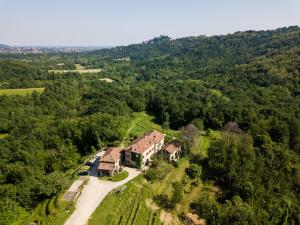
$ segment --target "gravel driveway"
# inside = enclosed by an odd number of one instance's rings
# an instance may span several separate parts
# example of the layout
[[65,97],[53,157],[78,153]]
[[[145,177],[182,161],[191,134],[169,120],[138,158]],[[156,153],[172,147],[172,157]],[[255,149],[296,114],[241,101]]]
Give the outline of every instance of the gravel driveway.
[[140,174],[140,171],[130,168],[124,168],[124,170],[128,171],[129,175],[126,179],[119,182],[115,182],[99,180],[97,176],[97,168],[99,163],[99,159],[97,159],[95,165],[92,170],[90,174],[88,183],[85,186],[75,205],[75,209],[72,215],[68,219],[65,223],[65,225],[86,225],[89,218],[96,209],[101,202],[109,192],[116,188],[121,186],[129,181],[133,179]]

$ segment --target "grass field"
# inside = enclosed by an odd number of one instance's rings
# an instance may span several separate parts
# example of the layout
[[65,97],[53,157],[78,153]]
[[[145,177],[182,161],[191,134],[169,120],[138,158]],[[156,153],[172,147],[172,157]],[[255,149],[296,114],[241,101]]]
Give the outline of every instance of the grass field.
[[[125,185],[126,189],[121,193],[114,192],[109,194],[98,207],[90,219],[88,225],[148,225],[171,224],[177,225],[182,224],[179,219],[179,215],[187,215],[190,211],[189,205],[199,197],[209,195],[214,195],[218,189],[211,183],[202,181],[201,179],[197,181],[189,179],[185,172],[185,170],[190,164],[188,159],[182,158],[179,163],[177,168],[162,161],[158,169],[160,173],[165,174],[163,178],[150,183],[142,175]],[[130,141],[132,137],[140,135],[150,129],[156,129],[165,133],[171,136],[177,136],[178,132],[170,130],[165,130],[159,125],[155,123],[153,117],[145,113],[135,113],[131,124],[124,140],[124,144]],[[173,192],[172,183],[178,181],[183,185],[183,198],[180,204],[178,204],[174,210],[166,211],[154,203],[155,196],[163,194],[170,197]],[[221,134],[217,131],[208,130],[200,132],[198,145],[192,149],[192,155],[199,155],[203,158],[207,157],[207,152],[211,142],[219,138]]]
[[198,143],[196,146],[191,149],[191,153],[193,154],[197,154],[201,156],[201,158],[203,158],[207,157],[208,151],[209,145],[210,147],[211,141],[212,141],[220,137],[221,133],[218,131],[208,130],[210,131],[204,131],[200,132]]
[[99,177],[100,180],[104,180],[108,181],[117,182],[121,181],[125,179],[129,176],[129,173],[126,171],[122,171],[124,172],[121,172],[117,174],[112,177],[103,176]]
[[48,70],[49,73],[52,72],[56,74],[62,74],[72,72],[77,72],[81,74],[88,73],[98,73],[102,71],[103,70],[99,68],[97,69],[87,69],[83,66],[79,64],[75,64],[76,69],[74,70]]
[[[109,194],[99,206],[92,216],[88,224],[91,225],[158,225],[163,224],[161,220],[162,215],[166,214],[171,215],[173,225],[179,224],[179,220],[175,212],[167,212],[157,206],[153,201],[153,196],[161,194],[171,195],[173,189],[171,184],[176,181],[181,181],[181,180],[185,173],[185,169],[189,164],[188,160],[182,160],[177,168],[170,165],[166,166],[171,169],[168,169],[168,174],[161,180],[155,181],[154,183],[150,183],[141,175],[131,182],[126,184],[126,189],[121,193],[114,192]],[[182,206],[180,209],[184,209]]]
[[4,138],[8,137],[8,134],[3,133],[1,134],[0,132],[0,139],[4,139]]
[[144,112],[137,112],[139,113],[134,113],[134,115],[129,128],[128,129],[126,134],[121,144],[126,146],[131,143],[131,141],[137,137],[142,135],[147,131],[155,129],[165,134],[166,134],[166,138],[167,140],[171,138],[176,137],[180,134],[178,133],[180,132],[169,129],[163,129],[161,125],[157,124],[155,121],[155,117]]
[[153,196],[150,186],[147,184],[142,176],[140,176],[131,182],[126,185],[126,190],[121,193],[113,193],[109,194],[96,210],[92,216],[88,224],[91,225],[132,225],[136,224],[145,225],[161,225],[159,217],[159,212],[155,212],[150,209],[146,204],[146,199],[152,198]]
[[0,95],[22,95],[22,96],[33,93],[34,92],[42,93],[45,89],[46,88],[27,88],[23,89],[0,89]]

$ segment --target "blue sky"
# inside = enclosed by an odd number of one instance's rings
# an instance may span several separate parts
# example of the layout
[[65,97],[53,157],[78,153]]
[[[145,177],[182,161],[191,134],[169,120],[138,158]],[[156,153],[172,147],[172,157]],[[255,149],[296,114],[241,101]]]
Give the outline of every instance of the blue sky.
[[0,0],[0,43],[15,45],[86,46],[109,46],[129,44],[144,41],[160,35],[167,35],[173,38],[189,36],[225,34],[237,31],[250,30],[273,29],[279,27],[294,25],[300,25],[300,0]]

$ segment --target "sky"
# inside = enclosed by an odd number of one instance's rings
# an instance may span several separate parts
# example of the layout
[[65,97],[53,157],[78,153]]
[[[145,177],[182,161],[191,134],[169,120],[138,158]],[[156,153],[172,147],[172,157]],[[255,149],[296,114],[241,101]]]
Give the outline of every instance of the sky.
[[0,43],[12,45],[33,46],[108,46],[125,45],[145,41],[161,35],[167,35],[174,38],[203,35],[215,35],[231,33],[238,31],[251,30],[274,29],[280,27],[295,25],[300,25],[300,0],[0,0]]

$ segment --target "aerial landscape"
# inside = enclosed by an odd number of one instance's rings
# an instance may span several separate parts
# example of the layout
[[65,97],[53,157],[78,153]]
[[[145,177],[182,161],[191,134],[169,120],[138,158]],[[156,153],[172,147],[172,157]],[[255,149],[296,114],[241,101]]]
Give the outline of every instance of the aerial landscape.
[[0,225],[290,225],[300,225],[300,0],[275,1],[267,0],[239,1],[153,0],[95,1],[41,1],[1,0],[0,44]]

